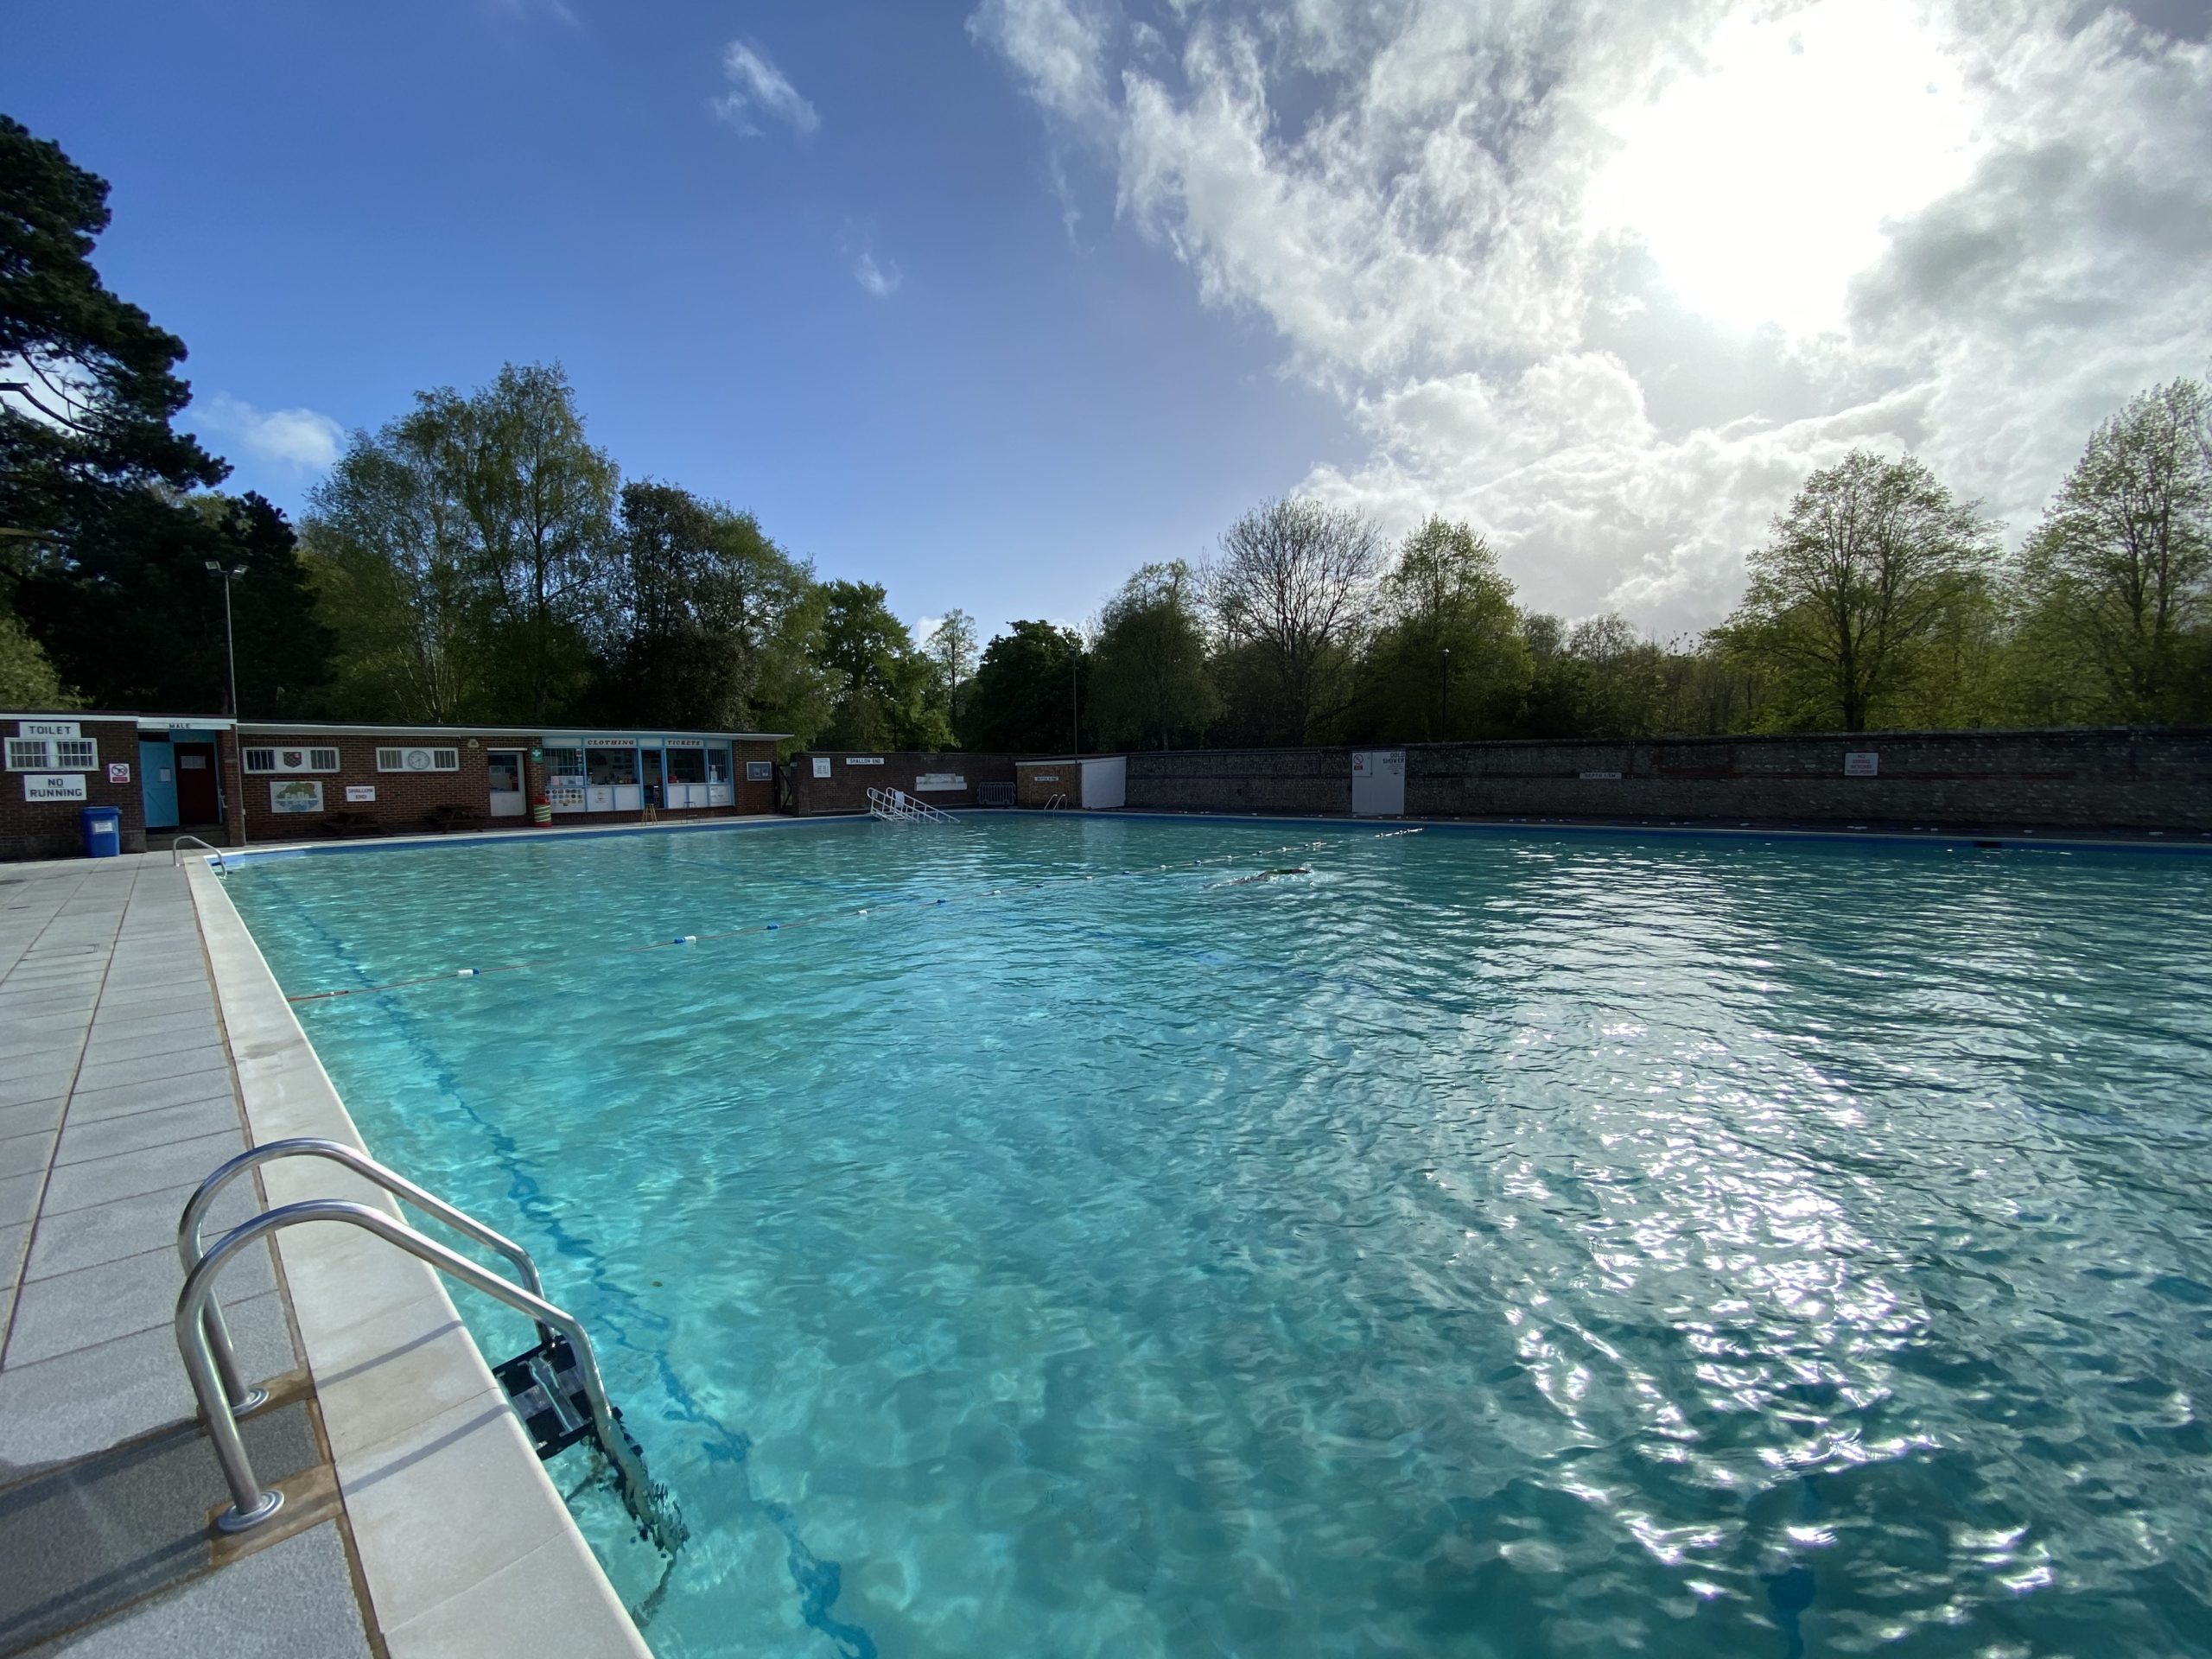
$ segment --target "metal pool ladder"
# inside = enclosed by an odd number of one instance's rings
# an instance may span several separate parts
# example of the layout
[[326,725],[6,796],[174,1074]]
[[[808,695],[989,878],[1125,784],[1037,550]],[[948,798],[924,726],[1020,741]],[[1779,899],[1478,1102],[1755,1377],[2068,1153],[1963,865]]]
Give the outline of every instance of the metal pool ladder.
[[227,877],[227,868],[224,851],[196,836],[185,835],[178,836],[172,842],[173,869],[181,866],[183,846],[188,842],[196,845],[214,855],[213,861],[219,875]]
[[[324,1138],[295,1138],[264,1143],[226,1161],[201,1182],[180,1217],[177,1248],[187,1274],[174,1317],[176,1340],[234,1503],[215,1522],[223,1532],[242,1532],[274,1516],[284,1501],[279,1491],[262,1488],[245,1452],[237,1420],[265,1404],[268,1395],[243,1378],[213,1287],[222,1270],[255,1240],[305,1221],[337,1221],[359,1227],[532,1318],[540,1340],[536,1346],[494,1368],[542,1460],[581,1440],[590,1440],[612,1466],[616,1489],[644,1540],[672,1556],[689,1532],[667,1489],[651,1481],[639,1448],[606,1395],[591,1341],[579,1321],[545,1300],[537,1266],[524,1249],[350,1146]],[[267,1211],[232,1229],[204,1249],[200,1231],[212,1202],[231,1180],[260,1164],[290,1156],[314,1156],[337,1163],[512,1262],[518,1283],[502,1277],[366,1204],[333,1199],[297,1203]]]
[[871,786],[866,791],[871,816],[889,822],[927,823],[952,823],[956,821],[951,815],[920,801],[898,789],[885,789]]

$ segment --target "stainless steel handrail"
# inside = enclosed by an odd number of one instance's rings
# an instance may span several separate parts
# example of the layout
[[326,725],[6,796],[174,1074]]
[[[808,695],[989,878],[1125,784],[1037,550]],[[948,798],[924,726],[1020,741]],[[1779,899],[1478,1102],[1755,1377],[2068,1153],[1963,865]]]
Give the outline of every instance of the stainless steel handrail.
[[181,866],[182,846],[188,842],[205,849],[215,855],[214,860],[219,874],[226,877],[227,868],[224,850],[195,836],[186,835],[176,837],[172,842],[173,869]]
[[[178,1253],[188,1276],[202,1258],[201,1230],[213,1200],[232,1179],[257,1166],[287,1156],[315,1156],[336,1162],[466,1236],[509,1258],[528,1294],[543,1299],[543,1281],[528,1250],[348,1145],[324,1138],[297,1137],[264,1143],[225,1162],[203,1180],[181,1212],[178,1231]],[[247,1383],[240,1373],[219,1303],[209,1296],[204,1320],[207,1339],[234,1415],[245,1415],[266,1402],[266,1392]],[[541,1338],[550,1338],[551,1332],[541,1325]]]
[[311,1221],[338,1221],[358,1226],[556,1331],[569,1340],[601,1449],[612,1461],[635,1515],[652,1514],[655,1494],[607,1398],[592,1344],[581,1323],[559,1308],[372,1206],[345,1200],[316,1200],[287,1205],[264,1212],[222,1236],[191,1269],[178,1299],[174,1323],[176,1340],[234,1503],[215,1522],[226,1534],[244,1531],[273,1517],[283,1503],[282,1491],[260,1486],[216,1369],[205,1322],[218,1276],[249,1244],[284,1227]]

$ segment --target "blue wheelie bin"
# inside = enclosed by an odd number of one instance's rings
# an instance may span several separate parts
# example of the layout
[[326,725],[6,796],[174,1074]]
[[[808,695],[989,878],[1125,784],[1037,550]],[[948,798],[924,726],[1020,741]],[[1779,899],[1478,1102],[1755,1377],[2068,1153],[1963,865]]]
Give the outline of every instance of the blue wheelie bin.
[[118,808],[105,806],[88,806],[80,809],[79,817],[85,855],[91,858],[116,857],[120,850],[120,811]]

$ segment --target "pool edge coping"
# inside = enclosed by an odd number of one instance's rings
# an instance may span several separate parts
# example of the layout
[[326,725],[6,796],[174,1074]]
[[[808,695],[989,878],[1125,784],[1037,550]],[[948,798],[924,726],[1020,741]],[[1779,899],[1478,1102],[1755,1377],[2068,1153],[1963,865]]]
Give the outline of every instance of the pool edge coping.
[[[366,1250],[352,1228],[299,1226],[276,1236],[287,1291],[381,1643],[394,1658],[539,1659],[555,1631],[571,1650],[651,1659],[651,1651],[522,1430],[435,1270],[381,1243]],[[207,861],[188,860],[188,878],[252,1142],[313,1135],[368,1148],[247,927]],[[263,1165],[260,1173],[271,1206],[315,1197],[354,1198],[399,1216],[389,1196],[320,1159]],[[316,1285],[358,1294],[345,1306],[302,1294]]]

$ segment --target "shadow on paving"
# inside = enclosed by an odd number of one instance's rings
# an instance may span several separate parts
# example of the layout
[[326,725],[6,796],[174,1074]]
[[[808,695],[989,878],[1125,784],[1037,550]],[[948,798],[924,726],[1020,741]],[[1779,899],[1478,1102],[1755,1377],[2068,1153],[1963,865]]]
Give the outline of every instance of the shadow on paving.
[[[210,1511],[230,1498],[212,1446],[196,1423],[182,1425],[36,1475],[0,1491],[0,1659],[213,1567]],[[315,1467],[321,1462],[307,1405],[299,1402],[247,1418],[240,1424],[256,1471],[266,1485]]]

